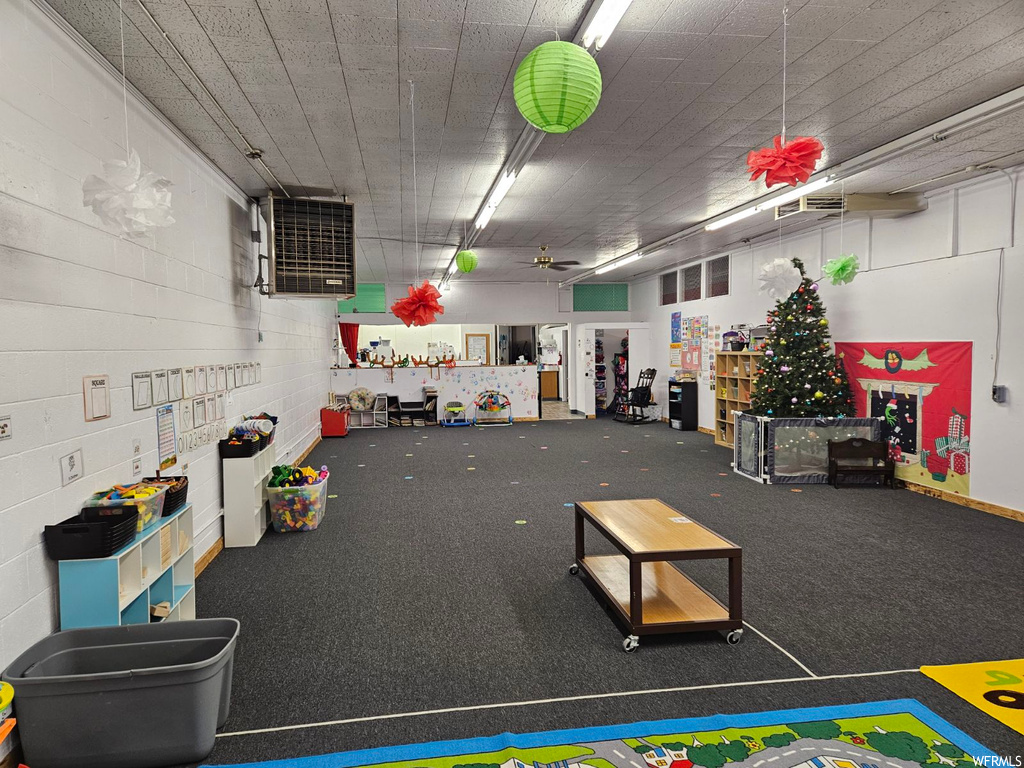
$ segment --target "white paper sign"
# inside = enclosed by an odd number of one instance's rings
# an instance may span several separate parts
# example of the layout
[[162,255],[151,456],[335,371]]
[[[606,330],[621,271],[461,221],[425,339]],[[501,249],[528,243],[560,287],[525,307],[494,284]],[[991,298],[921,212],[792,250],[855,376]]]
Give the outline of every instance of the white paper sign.
[[83,390],[86,422],[107,418],[111,415],[109,389],[109,378],[107,374],[83,377]]

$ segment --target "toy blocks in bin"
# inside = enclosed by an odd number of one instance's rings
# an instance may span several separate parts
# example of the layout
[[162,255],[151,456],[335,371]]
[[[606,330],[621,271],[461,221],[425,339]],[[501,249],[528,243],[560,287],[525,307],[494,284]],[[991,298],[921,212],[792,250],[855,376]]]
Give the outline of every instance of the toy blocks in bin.
[[159,486],[163,485],[168,487],[163,509],[163,517],[172,515],[184,506],[187,500],[188,484],[187,476],[180,477],[150,478],[143,478],[143,482]]
[[315,530],[324,516],[327,497],[327,481],[329,474],[325,466],[317,473],[309,467],[300,469],[285,465],[273,468],[267,490],[272,524],[276,532],[304,531]]
[[[162,516],[167,486],[142,482],[131,485],[119,486],[95,494],[85,501],[84,507],[109,508],[127,506],[135,507],[138,512],[138,533],[146,530],[159,522]],[[105,513],[99,512],[100,517]]]

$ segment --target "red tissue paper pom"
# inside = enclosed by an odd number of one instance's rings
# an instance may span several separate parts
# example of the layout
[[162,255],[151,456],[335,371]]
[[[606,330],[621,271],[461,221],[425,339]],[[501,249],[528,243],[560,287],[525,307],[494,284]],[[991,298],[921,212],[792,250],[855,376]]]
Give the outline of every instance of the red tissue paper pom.
[[775,136],[773,147],[766,147],[748,153],[747,162],[751,172],[751,181],[756,180],[763,172],[767,188],[779,183],[785,183],[793,186],[806,181],[814,171],[816,163],[823,153],[823,144],[814,137],[797,137],[783,145],[781,136]]
[[420,287],[409,286],[408,290],[409,296],[394,303],[391,307],[393,314],[404,322],[406,326],[414,325],[419,326],[426,326],[436,321],[435,314],[444,314],[444,308],[437,302],[442,294],[426,280]]

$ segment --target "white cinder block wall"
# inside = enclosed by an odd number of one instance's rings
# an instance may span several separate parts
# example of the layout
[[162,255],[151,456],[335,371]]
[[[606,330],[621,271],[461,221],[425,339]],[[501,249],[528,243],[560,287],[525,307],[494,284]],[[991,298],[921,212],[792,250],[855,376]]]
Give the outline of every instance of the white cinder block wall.
[[[1016,509],[1024,509],[1024,483],[1015,465],[1017,433],[1024,422],[1024,363],[1020,341],[1024,334],[1024,202],[1018,194],[1012,218],[1010,181],[1000,173],[983,180],[930,194],[928,211],[893,220],[847,220],[843,229],[842,250],[859,256],[863,271],[851,284],[836,287],[824,281],[820,286],[834,340],[856,342],[973,341],[971,440],[971,497]],[[761,323],[773,301],[759,293],[761,265],[781,256],[778,242],[731,250],[730,295],[662,306],[657,277],[631,286],[631,309],[651,322],[660,398],[667,397],[670,315],[679,310],[684,317],[708,314],[710,325],[721,324],[723,331],[736,322]],[[808,276],[819,277],[824,262],[840,254],[840,229],[835,223],[783,240],[781,255],[803,259]],[[1010,388],[1009,403],[997,404],[991,400],[996,334],[996,295],[1000,248],[1005,248],[1001,352],[999,381]],[[713,393],[704,385],[700,388],[699,424],[710,429],[714,426]],[[1019,169],[1013,179],[1019,188]],[[1014,234],[1017,247],[1009,247]]]
[[[244,413],[265,410],[281,416],[277,442],[281,460],[296,458],[319,434],[319,407],[327,398],[335,308],[329,301],[260,300],[250,287],[255,276],[245,198],[139,103],[129,98],[129,138],[146,166],[173,180],[174,226],[138,241],[120,238],[82,205],[81,181],[90,173],[100,173],[102,160],[125,156],[120,80],[113,78],[29,2],[0,2],[0,414],[13,418],[13,438],[0,442],[0,668],[56,625],[55,568],[42,551],[42,526],[72,516],[89,493],[130,479],[133,439],[142,439],[144,474],[156,469],[156,427],[154,409],[132,412],[130,378],[133,371],[255,360],[262,363],[262,384],[236,391],[227,414],[230,423]],[[197,557],[221,536],[220,474],[215,444],[185,455],[197,525]],[[92,423],[84,422],[81,376],[100,373],[112,376],[112,418]],[[62,489],[58,458],[81,447],[86,476]],[[257,342],[257,325],[264,333],[264,343]]]

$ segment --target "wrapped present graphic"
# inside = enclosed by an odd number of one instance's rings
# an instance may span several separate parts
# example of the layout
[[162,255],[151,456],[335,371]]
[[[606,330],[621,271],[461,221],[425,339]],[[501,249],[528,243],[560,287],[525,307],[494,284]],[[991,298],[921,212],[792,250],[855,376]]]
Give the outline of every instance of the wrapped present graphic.
[[945,458],[950,450],[950,438],[946,437],[939,437],[935,439],[935,451],[938,457]]
[[953,440],[959,440],[966,436],[966,419],[953,408],[953,414],[948,421],[948,435]]
[[966,475],[969,473],[970,461],[970,456],[968,452],[962,451],[952,451],[950,455],[953,471],[959,475]]
[[920,451],[920,463],[923,468],[927,469],[928,465],[928,458],[932,452],[928,450],[924,449]]
[[949,470],[950,462],[948,459],[941,456],[932,456],[930,455],[928,459],[928,470],[934,480],[941,482],[945,481],[947,475]]

